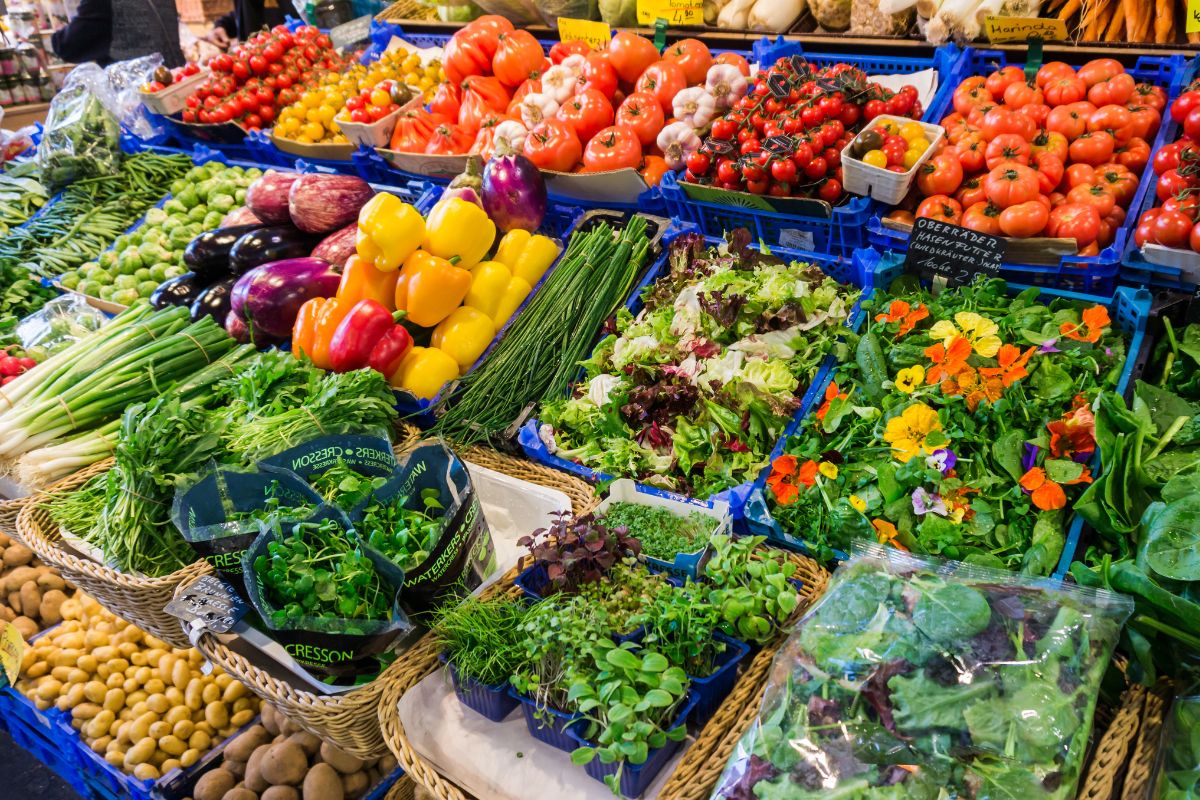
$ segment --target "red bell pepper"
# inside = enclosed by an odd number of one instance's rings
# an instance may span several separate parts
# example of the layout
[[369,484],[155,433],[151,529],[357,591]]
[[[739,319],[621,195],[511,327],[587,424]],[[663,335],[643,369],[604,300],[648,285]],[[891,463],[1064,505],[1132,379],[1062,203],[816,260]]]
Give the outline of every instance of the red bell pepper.
[[330,342],[330,359],[332,369],[337,372],[346,372],[367,366],[372,350],[380,340],[395,324],[393,313],[376,300],[364,299],[356,303],[336,328]]
[[375,345],[370,354],[368,361],[368,366],[382,373],[392,385],[397,385],[397,381],[393,380],[406,356],[411,352],[413,345],[413,339],[408,330],[401,325],[397,324],[385,332]]

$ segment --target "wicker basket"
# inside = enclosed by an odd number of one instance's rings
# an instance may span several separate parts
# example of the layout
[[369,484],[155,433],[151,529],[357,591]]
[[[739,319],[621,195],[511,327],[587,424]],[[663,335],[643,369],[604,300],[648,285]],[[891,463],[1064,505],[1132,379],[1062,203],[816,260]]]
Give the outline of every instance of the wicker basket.
[[1132,684],[1122,694],[1119,706],[1111,714],[1111,720],[1106,720],[1108,710],[1098,708],[1095,723],[1097,727],[1107,721],[1104,731],[1097,742],[1089,760],[1077,794],[1078,800],[1115,800],[1126,772],[1126,768],[1134,744],[1138,738],[1147,691],[1142,685]]
[[[741,734],[752,722],[759,709],[759,702],[772,660],[786,638],[781,636],[773,643],[763,647],[739,678],[734,688],[685,753],[659,795],[660,800],[707,800]],[[432,659],[423,671],[410,670],[407,676],[411,682],[396,681],[389,685],[381,698],[379,708],[380,723],[388,746],[406,772],[439,800],[467,800],[470,796],[421,758],[408,739],[398,711],[398,702],[405,692],[441,665]],[[803,582],[801,602],[795,616],[799,616],[824,593],[830,575],[815,562],[803,556],[788,552],[788,556],[797,566],[796,576]],[[493,588],[492,594],[502,591],[518,594],[519,590],[510,583],[517,573],[516,568]]]
[[19,514],[27,499],[28,498],[17,498],[0,502],[0,532],[19,541],[21,541],[17,531],[17,519]]
[[[201,634],[196,645],[209,661],[219,666],[275,707],[277,711],[309,732],[360,758],[375,758],[388,752],[377,711],[385,696],[396,687],[411,687],[436,667],[439,645],[427,636],[394,662],[375,680],[361,688],[338,695],[318,695],[299,689],[270,675],[224,645],[210,634]],[[586,482],[550,468],[481,448],[471,448],[464,455],[468,461],[520,479],[562,491],[569,497],[577,514],[590,509],[595,502],[594,492]],[[395,449],[399,452],[416,442],[419,434],[405,428]],[[181,589],[196,579],[196,574],[180,585]]]
[[1160,747],[1162,730],[1175,689],[1169,680],[1161,679],[1145,694],[1145,699],[1141,712],[1141,722],[1134,747],[1125,771],[1121,795],[1122,800],[1148,800],[1152,791],[1156,764]]
[[[58,569],[64,579],[88,593],[114,614],[175,647],[186,648],[190,646],[178,619],[162,610],[180,585],[213,571],[207,562],[200,560],[167,576],[152,578],[132,576],[112,569],[90,559],[70,554],[60,546],[61,540],[58,527],[37,500],[46,495],[39,495],[27,500],[17,517],[17,536],[44,564]],[[106,459],[49,487],[46,492],[76,489],[93,476],[111,468],[112,460]]]

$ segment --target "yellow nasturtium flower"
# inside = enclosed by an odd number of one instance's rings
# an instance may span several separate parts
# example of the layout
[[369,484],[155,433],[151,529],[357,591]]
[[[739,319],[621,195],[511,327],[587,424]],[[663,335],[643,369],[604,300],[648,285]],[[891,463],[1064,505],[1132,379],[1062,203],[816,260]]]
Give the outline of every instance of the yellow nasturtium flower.
[[941,320],[934,324],[930,330],[930,336],[936,339],[940,339],[947,348],[955,337],[960,335],[970,342],[975,353],[983,357],[995,357],[1002,343],[998,336],[999,328],[995,322],[975,312],[960,312],[955,314],[953,322]]

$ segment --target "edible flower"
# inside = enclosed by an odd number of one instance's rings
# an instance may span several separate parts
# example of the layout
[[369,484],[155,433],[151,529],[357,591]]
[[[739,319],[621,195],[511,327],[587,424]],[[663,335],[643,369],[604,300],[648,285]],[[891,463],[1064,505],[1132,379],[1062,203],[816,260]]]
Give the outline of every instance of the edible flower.
[[919,516],[927,514],[933,514],[945,517],[948,513],[947,505],[937,493],[930,493],[923,487],[917,487],[911,496],[914,513]]
[[971,355],[971,343],[962,336],[955,336],[947,342],[940,342],[927,348],[923,351],[925,356],[933,362],[933,366],[926,372],[926,381],[931,385],[953,376],[967,368],[966,359]]
[[927,467],[938,470],[944,477],[953,469],[957,462],[956,454],[951,449],[945,448],[939,448],[925,458],[925,462]]
[[897,337],[903,336],[912,331],[918,321],[929,317],[929,310],[923,303],[914,308],[906,301],[894,300],[890,303],[887,313],[878,314],[875,318],[876,322],[900,323],[897,333]]
[[833,480],[837,478],[839,471],[837,465],[827,461],[824,461],[819,464],[818,469],[819,474],[830,480]]
[[916,390],[923,382],[925,377],[925,368],[918,364],[911,367],[901,370],[897,375],[895,383],[897,389],[906,394],[910,394]]
[[1056,346],[1058,339],[1049,339],[1042,342],[1042,343],[1038,350],[1039,354],[1049,354],[1063,352]]
[[941,340],[948,348],[956,337],[965,338],[975,353],[983,357],[994,357],[1001,346],[1001,341],[998,336],[999,328],[995,322],[975,312],[959,312],[954,315],[954,323],[947,320],[940,320],[929,330],[932,338]]
[[818,473],[818,463],[810,459],[801,466],[797,476],[797,480],[806,487],[810,488],[815,485],[815,480]]
[[902,413],[888,420],[883,437],[892,447],[897,460],[906,463],[922,452],[931,453],[936,449],[927,444],[926,440],[930,433],[943,430],[936,411],[923,403],[915,403],[904,409]]
[[1095,433],[1095,418],[1085,399],[1076,397],[1076,406],[1061,418],[1048,424],[1047,428],[1051,434],[1050,445],[1051,454],[1057,458],[1068,458],[1081,462],[1090,459],[1096,448]]
[[845,399],[849,396],[840,392],[836,381],[832,381],[826,388],[824,395],[824,402],[818,409],[815,415],[818,420],[823,420],[830,409],[833,399]]
[[860,513],[864,513],[867,506],[866,501],[856,494],[851,494],[848,499],[849,505]]
[[898,532],[894,524],[884,519],[877,518],[870,521],[876,532],[877,540],[882,544],[890,544],[898,549],[907,551],[906,547],[898,541]]
[[1104,330],[1111,322],[1107,309],[1100,305],[1096,305],[1083,311],[1081,315],[1081,323],[1075,324],[1067,321],[1060,324],[1060,333],[1068,338],[1078,341],[1094,343],[1099,340]]
[[998,377],[1006,389],[1016,381],[1028,375],[1025,367],[1035,350],[1031,345],[1023,354],[1019,348],[1010,344],[1003,344],[996,355],[1000,366],[980,368],[979,372],[983,375],[993,377]]
[[991,377],[978,383],[978,387],[966,394],[965,401],[968,409],[972,414],[976,411],[981,402],[986,401],[993,403],[1000,399],[1003,393],[1003,385],[999,378]]
[[1066,497],[1061,485],[1049,479],[1042,467],[1033,467],[1022,476],[1019,482],[1021,487],[1031,495],[1031,500],[1037,508],[1044,510],[1057,510],[1066,506]]

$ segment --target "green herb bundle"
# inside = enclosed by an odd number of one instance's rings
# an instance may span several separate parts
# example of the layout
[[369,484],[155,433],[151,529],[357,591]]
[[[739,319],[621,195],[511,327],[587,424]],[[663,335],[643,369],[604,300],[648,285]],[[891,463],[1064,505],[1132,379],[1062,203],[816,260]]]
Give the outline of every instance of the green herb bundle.
[[364,507],[358,529],[368,545],[384,555],[404,570],[411,570],[424,562],[435,547],[445,526],[444,511],[438,489],[430,487],[420,492],[421,509],[406,509],[407,497],[397,497],[386,503],[375,501]]
[[435,610],[432,631],[443,643],[449,660],[461,675],[490,686],[506,684],[526,655],[521,631],[522,625],[529,613],[529,607],[523,600],[501,597],[484,600],[470,594],[460,604],[444,603]]
[[679,553],[693,553],[705,546],[716,525],[715,521],[706,515],[694,512],[682,517],[665,508],[626,502],[615,502],[610,505],[598,519],[610,528],[624,527],[629,535],[641,542],[643,555],[671,562]]

